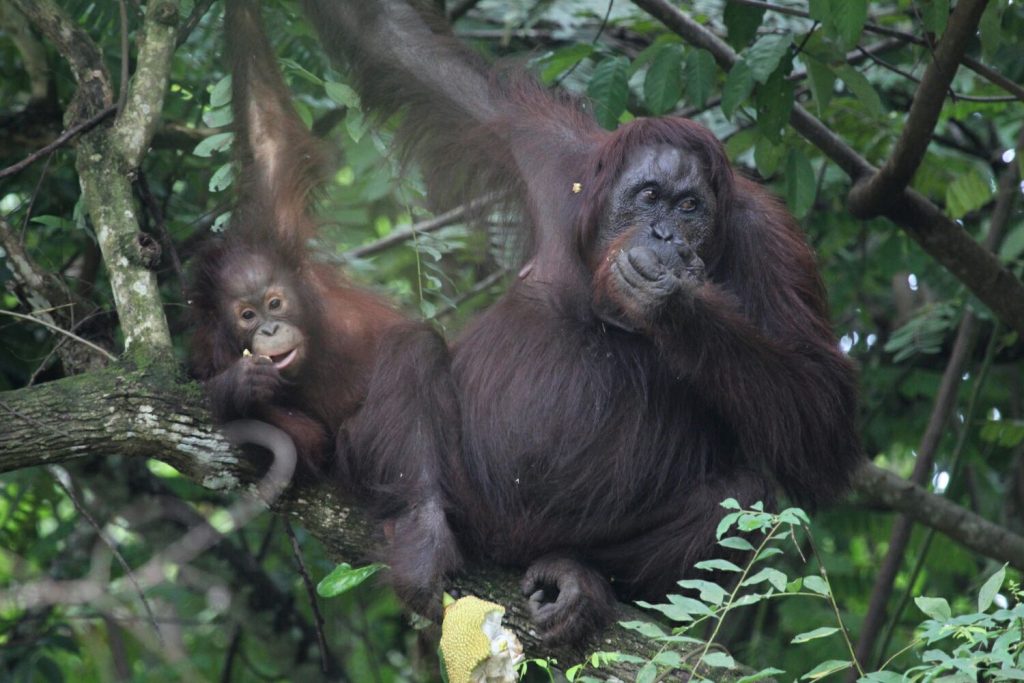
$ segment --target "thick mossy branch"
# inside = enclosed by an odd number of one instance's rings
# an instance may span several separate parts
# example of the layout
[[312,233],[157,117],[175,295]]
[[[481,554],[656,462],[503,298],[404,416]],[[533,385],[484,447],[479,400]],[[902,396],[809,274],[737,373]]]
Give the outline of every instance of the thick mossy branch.
[[[161,114],[176,38],[177,11],[175,3],[163,1],[149,3],[143,28],[139,35],[138,67],[130,86],[126,105],[112,127],[100,126],[83,135],[79,141],[76,164],[85,201],[107,269],[125,340],[125,346],[135,363],[142,365],[153,359],[171,356],[171,340],[155,275],[143,259],[136,257],[139,251],[139,224],[132,189],[132,176],[150,142]],[[113,101],[111,81],[99,51],[89,36],[76,25],[53,0],[14,0],[30,21],[57,49],[71,67],[78,84],[74,105],[65,116],[69,125],[109,107]]]
[[[5,426],[0,433],[0,473],[21,468],[65,462],[88,456],[109,457],[114,455],[160,459],[176,468],[192,481],[212,490],[251,492],[264,474],[262,465],[232,446],[211,422],[200,387],[182,379],[176,366],[155,362],[144,369],[128,371],[118,366],[0,395],[0,420]],[[531,635],[528,614],[518,586],[519,576],[512,571],[480,566],[471,568],[453,584],[453,589],[507,606],[506,621],[522,641],[528,656],[554,659],[564,668],[582,662],[592,651],[616,651],[648,658],[657,653],[659,647],[633,632],[615,625],[581,648],[550,648]],[[287,492],[273,505],[276,512],[290,515],[323,543],[331,559],[358,564],[369,560],[377,538],[377,528],[327,484]],[[626,664],[604,666],[596,675],[613,675],[628,681],[635,675],[636,667]],[[620,620],[637,620],[651,617],[622,604]]]

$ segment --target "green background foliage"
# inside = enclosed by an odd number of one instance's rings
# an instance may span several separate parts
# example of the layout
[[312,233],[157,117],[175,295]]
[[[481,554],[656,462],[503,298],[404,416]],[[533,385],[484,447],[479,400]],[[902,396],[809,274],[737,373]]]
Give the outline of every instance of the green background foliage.
[[[626,0],[482,1],[456,25],[455,32],[489,57],[518,59],[549,83],[589,97],[597,120],[607,129],[641,115],[687,115],[702,121],[723,141],[737,169],[769,186],[799,219],[818,255],[841,345],[862,367],[860,414],[865,449],[878,465],[909,475],[960,322],[969,310],[979,319],[979,342],[965,366],[955,410],[941,437],[930,488],[1014,532],[1024,532],[1024,408],[1021,379],[1024,343],[889,220],[856,220],[844,208],[850,179],[787,124],[797,101],[873,164],[883,164],[901,131],[930,48],[867,29],[875,27],[936,39],[946,29],[949,6],[945,1],[816,0],[786,4],[808,16],[794,16],[739,2],[697,1],[682,7],[688,16],[726,38],[741,60],[726,74],[708,52],[692,47]],[[138,599],[126,599],[117,611],[55,605],[27,610],[5,603],[0,609],[0,680],[221,680],[276,680],[315,680],[320,667],[309,597],[280,523],[264,515],[146,597],[181,636],[172,644],[158,642]],[[263,2],[271,35],[299,112],[333,152],[337,170],[322,197],[322,255],[343,264],[357,281],[391,295],[406,311],[428,317],[452,337],[513,278],[508,241],[498,228],[488,231],[455,224],[359,259],[349,252],[430,217],[425,180],[416,168],[403,169],[389,154],[393,121],[380,128],[369,126],[344,75],[331,67],[292,0]],[[222,7],[216,3],[176,55],[161,128],[140,170],[160,212],[144,211],[144,228],[156,233],[162,218],[170,245],[185,263],[208,233],[223,230],[232,200],[230,112],[221,38]],[[998,178],[1011,164],[1024,164],[1024,150],[1015,148],[1024,118],[1024,106],[974,71],[960,67],[913,186],[980,240],[990,228]],[[66,147],[0,184],[0,214],[20,235],[33,258],[97,305],[83,327],[115,330],[112,298],[81,201],[71,148]],[[99,540],[49,471],[39,468],[0,476],[0,591],[31,580],[80,578],[88,574]],[[179,515],[138,510],[138,500],[168,500],[213,521],[229,500],[189,484],[168,466],[111,459],[74,465],[72,488],[132,566],[143,561],[184,529]],[[432,680],[437,674],[432,649],[406,627],[394,598],[371,582],[321,604],[329,649],[348,681]],[[981,587],[1001,565],[917,526],[911,535],[873,664],[885,660],[920,632],[914,596],[942,596],[953,615],[975,612],[979,595],[1009,603],[1016,598]],[[828,601],[763,600],[724,624],[720,638],[737,660],[758,669],[774,666],[789,681],[829,660],[849,659],[840,638],[823,636],[808,647],[791,646],[795,636],[835,625]],[[856,636],[887,546],[893,514],[855,498],[813,515],[811,526],[844,622]],[[75,85],[52,46],[46,48],[53,92],[46,101],[33,100],[22,57],[0,29],[0,168],[15,162],[53,138]],[[0,391],[62,376],[53,348],[60,339],[42,328],[0,316]],[[1024,5],[992,0],[967,53],[1016,83],[1024,82]],[[60,4],[98,44],[113,74],[120,68],[118,3],[64,0]],[[179,275],[166,257],[158,277],[181,357],[188,318]],[[1019,200],[997,255],[1019,277],[1024,263],[1024,221]],[[294,529],[314,583],[333,568],[321,549],[299,528]],[[8,287],[0,295],[0,312],[28,310]],[[771,558],[778,571],[796,577],[797,556]],[[897,671],[912,665],[923,652],[912,650],[896,657]],[[5,254],[0,254],[0,284],[11,284]],[[954,656],[955,643],[939,642],[933,649]]]

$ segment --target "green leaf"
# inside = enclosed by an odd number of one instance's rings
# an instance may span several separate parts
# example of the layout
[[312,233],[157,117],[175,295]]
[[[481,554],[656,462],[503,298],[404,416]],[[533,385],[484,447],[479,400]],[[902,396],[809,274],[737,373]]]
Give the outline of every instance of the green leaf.
[[863,74],[847,64],[836,69],[836,73],[855,97],[863,103],[872,115],[880,116],[885,112],[881,99],[873,86]]
[[802,680],[807,680],[816,681],[826,677],[832,674],[846,669],[852,667],[852,662],[840,660],[829,660],[819,665],[801,677]]
[[775,174],[785,153],[786,149],[784,145],[780,144],[776,145],[769,139],[765,136],[761,136],[755,146],[754,155],[755,164],[760,175],[764,178],[769,178]]
[[1011,448],[1016,446],[1024,441],[1024,421],[1012,420],[1000,420],[998,421],[988,421],[982,428],[980,434],[982,440],[990,443],[994,443],[1007,448]]
[[753,551],[754,547],[750,542],[743,538],[739,537],[729,537],[719,540],[718,544],[724,547],[735,550],[744,551]]
[[587,89],[587,93],[594,103],[594,111],[595,117],[601,126],[609,130],[614,129],[618,123],[620,115],[625,111],[628,98],[628,82],[629,60],[623,57],[603,60],[594,71]]
[[741,568],[729,561],[722,559],[712,559],[699,562],[694,565],[695,568],[712,571],[718,570],[723,571],[738,572],[742,572]]
[[359,585],[385,567],[382,563],[373,563],[365,566],[352,568],[348,563],[341,563],[318,583],[317,592],[321,597],[330,598],[346,592]]
[[203,121],[206,126],[213,128],[217,128],[229,125],[233,120],[233,114],[232,109],[228,106],[208,110],[203,113]]
[[726,509],[738,510],[742,509],[738,501],[734,498],[730,497],[722,501],[719,505]]
[[950,606],[944,598],[934,598],[922,596],[915,598],[915,603],[922,612],[933,619],[940,621],[948,621],[951,617],[951,613]]
[[737,680],[736,683],[755,683],[770,677],[774,677],[786,672],[783,670],[772,667],[768,667],[748,676],[745,676]]
[[210,92],[210,100],[209,104],[211,109],[227,106],[231,101],[231,88],[232,84],[231,75],[229,74],[218,81],[212,88]]
[[876,672],[871,672],[866,674],[858,680],[858,683],[906,683],[907,679],[904,675],[893,672],[885,671],[880,671]]
[[868,0],[837,0],[832,3],[830,20],[835,32],[835,36],[843,50],[849,50],[857,45],[868,14]]
[[712,616],[713,610],[703,603],[692,598],[675,594],[670,594],[666,596],[670,604],[678,606],[694,614],[702,616]]
[[[920,12],[923,25],[926,31],[935,34],[936,39],[940,37],[944,32],[948,22],[949,10],[949,0],[918,0],[917,5]],[[1000,3],[992,3],[993,6]]]
[[750,68],[754,79],[759,83],[766,83],[771,75],[775,72],[783,57],[789,50],[792,40],[790,34],[772,34],[763,36],[744,52],[744,60]]
[[226,151],[230,148],[234,138],[234,132],[226,132],[212,135],[204,139],[197,145],[193,151],[194,155],[200,157],[210,157],[216,152]]
[[230,187],[233,182],[234,176],[234,163],[228,162],[219,167],[210,178],[208,187],[211,192],[220,192]]
[[683,57],[681,48],[677,45],[668,45],[658,52],[647,72],[644,82],[644,99],[649,110],[655,115],[663,115],[674,108],[682,95],[682,69]]
[[839,631],[839,629],[835,627],[821,627],[816,629],[796,635],[790,642],[794,644],[797,644],[829,636]]
[[779,592],[784,592],[788,581],[788,579],[784,573],[774,568],[766,567],[760,571],[744,580],[740,586],[749,586],[767,582]]
[[807,68],[811,90],[819,116],[823,115],[834,93],[834,84],[836,76],[832,69],[824,63],[803,54],[802,59]]
[[659,653],[653,657],[651,662],[659,666],[671,669],[676,669],[682,666],[682,660],[680,655],[677,651],[667,650]]
[[804,577],[803,582],[804,588],[824,596],[828,596],[830,593],[828,585],[822,577],[814,575]]
[[553,52],[542,60],[544,65],[540,72],[540,76],[543,82],[550,85],[561,75],[595,52],[593,45],[589,43],[582,43],[573,45]]
[[663,614],[668,618],[673,621],[684,623],[694,620],[694,613],[686,609],[682,605],[664,604],[653,604],[642,601],[637,601],[637,605],[643,608],[657,611]]
[[728,592],[722,587],[715,583],[705,580],[689,579],[687,580],[681,580],[677,582],[680,587],[698,590],[700,595],[700,599],[707,603],[721,606]]
[[686,99],[693,107],[703,108],[712,91],[715,82],[716,66],[714,58],[706,49],[695,49],[688,53],[686,61]]
[[755,100],[757,107],[757,126],[762,133],[774,142],[781,143],[783,131],[787,124],[794,102],[795,87],[793,82],[786,80],[785,76],[789,69],[789,59],[780,65],[763,86],[758,87],[755,96]]
[[730,669],[735,668],[736,663],[733,657],[727,653],[719,651],[715,651],[707,654],[702,660],[705,665],[716,668],[725,668]]
[[993,195],[993,189],[987,177],[982,175],[977,169],[972,168],[960,175],[947,187],[945,200],[947,212],[952,218],[960,218],[969,212],[985,205]]
[[1001,568],[994,573],[981,587],[978,598],[978,612],[986,612],[992,604],[1005,579],[1006,571],[1006,563]]
[[741,50],[755,37],[766,10],[765,8],[751,6],[728,0],[724,9],[723,18],[727,31],[727,41],[735,50]]
[[58,228],[62,230],[67,230],[74,229],[75,225],[71,220],[60,216],[50,215],[38,215],[32,217],[29,222],[53,228]]
[[800,148],[792,147],[787,156],[785,170],[785,194],[787,204],[794,215],[799,218],[804,217],[813,205],[816,194],[816,181],[812,165]]
[[978,33],[980,37],[983,56],[987,59],[994,57],[998,49],[1005,40],[1002,27],[1002,16],[1007,6],[1006,2],[990,2],[983,13],[979,23]]
[[644,621],[624,621],[618,623],[622,627],[637,632],[646,637],[652,639],[664,637],[666,634],[662,628],[652,622]]
[[832,11],[832,2],[829,0],[809,0],[808,6],[810,17],[820,23],[824,24],[829,21]]
[[721,538],[740,517],[742,513],[734,512],[726,515],[721,519],[716,529],[716,538]]
[[652,662],[648,662],[638,671],[635,679],[636,683],[652,683],[656,680],[658,671],[656,665]]
[[737,108],[748,99],[753,90],[755,82],[752,71],[745,61],[740,60],[732,67],[724,83],[722,92],[721,109],[726,116],[731,119]]
[[324,86],[327,96],[336,103],[346,107],[357,109],[360,107],[360,98],[353,88],[343,83],[332,81],[325,81]]

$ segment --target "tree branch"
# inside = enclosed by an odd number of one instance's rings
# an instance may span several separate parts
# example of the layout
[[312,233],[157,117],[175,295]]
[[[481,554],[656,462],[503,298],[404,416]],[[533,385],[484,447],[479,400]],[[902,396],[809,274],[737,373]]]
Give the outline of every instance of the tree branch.
[[[148,4],[143,37],[139,52],[139,66],[131,85],[125,109],[111,128],[100,127],[80,136],[76,162],[84,198],[108,272],[127,350],[141,363],[172,352],[171,338],[155,276],[145,248],[148,237],[140,233],[130,177],[148,146],[161,111],[174,45],[177,5],[164,0]],[[54,45],[71,66],[79,86],[74,97],[83,111],[95,113],[113,104],[109,75],[95,44],[52,0],[14,0],[30,20]]]
[[[1024,334],[1024,285],[989,251],[975,241],[966,231],[926,198],[908,187],[888,205],[883,214],[906,231],[922,248],[961,281],[1007,325]],[[790,118],[791,125],[806,139],[817,147],[847,173],[855,182],[874,173],[876,169],[820,121],[807,112],[799,103],[795,103]],[[692,20],[665,0],[633,0],[635,4],[659,20],[689,43],[708,50],[722,69],[729,70],[739,59],[735,51],[712,32]]]
[[[154,458],[167,462],[197,484],[218,491],[251,491],[262,479],[266,468],[231,445],[211,422],[196,384],[180,382],[174,365],[154,363],[143,370],[127,371],[122,365],[0,395],[0,416],[6,428],[0,433],[0,473],[26,467],[60,463],[88,456]],[[579,648],[553,648],[540,642],[532,633],[528,613],[514,572],[490,566],[473,566],[453,583],[456,589],[507,606],[505,623],[516,632],[530,656],[555,658],[563,668],[583,661],[594,650],[611,650],[651,657],[658,652],[658,645],[617,625]],[[377,540],[375,525],[325,484],[286,492],[273,503],[273,511],[293,517],[323,543],[333,561],[364,562]],[[601,673],[632,680],[636,667],[619,664],[601,668]],[[621,604],[617,616],[621,620],[652,620],[651,615]],[[92,599],[94,588],[76,583],[70,592],[72,598]],[[143,586],[158,576],[150,563],[136,572]],[[45,600],[46,596],[33,588],[30,598]]]
[[951,83],[969,41],[975,32],[988,0],[963,0],[955,5],[946,30],[933,51],[933,58],[926,68],[899,138],[892,154],[882,168],[870,177],[860,180],[849,193],[848,206],[854,216],[865,219],[880,215],[891,199],[896,198],[908,185],[923,159]]
[[918,523],[936,529],[979,555],[1006,562],[1019,569],[1024,569],[1024,538],[941,496],[936,495],[889,471],[869,463],[856,472],[854,484],[855,490],[868,501],[885,506],[908,516]]
[[110,138],[126,164],[131,168],[137,167],[153,136],[162,113],[164,97],[167,89],[172,56],[176,47],[178,14],[176,2],[149,2],[139,46],[136,70],[130,82],[125,107],[118,117]]

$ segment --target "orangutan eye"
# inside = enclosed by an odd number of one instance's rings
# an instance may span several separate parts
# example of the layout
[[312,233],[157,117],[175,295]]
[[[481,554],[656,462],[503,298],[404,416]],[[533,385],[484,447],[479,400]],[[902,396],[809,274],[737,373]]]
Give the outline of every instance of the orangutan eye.
[[241,318],[247,321],[250,321],[256,317],[256,313],[251,309],[246,309],[241,312]]
[[270,300],[268,305],[270,310],[276,310],[282,307],[282,301],[278,298],[274,298]]
[[652,203],[656,201],[659,197],[658,191],[654,188],[648,187],[641,190],[640,195],[643,200],[648,203]]
[[698,207],[698,203],[696,199],[692,197],[686,197],[681,201],[679,205],[682,210],[686,212],[690,212],[694,211]]

